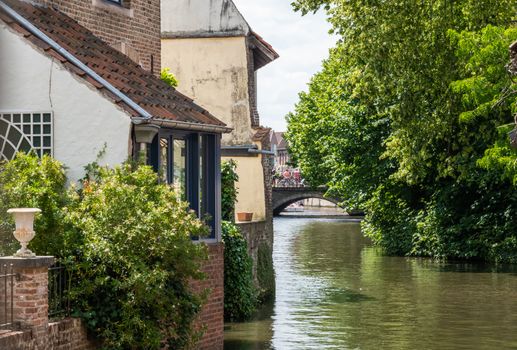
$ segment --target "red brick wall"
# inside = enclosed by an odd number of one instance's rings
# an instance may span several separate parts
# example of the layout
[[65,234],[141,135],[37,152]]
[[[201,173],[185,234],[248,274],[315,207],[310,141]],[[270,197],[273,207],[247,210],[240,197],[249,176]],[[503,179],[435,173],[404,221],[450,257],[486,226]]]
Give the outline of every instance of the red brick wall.
[[67,319],[57,322],[48,324],[48,327],[45,327],[45,332],[41,333],[36,336],[31,330],[4,333],[0,333],[0,349],[4,350],[38,350],[42,349],[63,350],[93,350],[98,348],[94,343],[88,340],[86,330],[79,319]]
[[123,0],[124,7],[105,0],[33,0],[33,2],[52,5],[64,13],[76,20],[82,25],[90,30],[97,36],[116,48],[120,50],[120,43],[124,42],[128,44],[138,52],[140,60],[144,69],[151,70],[151,54],[153,58],[154,73],[158,74],[160,70],[161,49],[160,32],[160,0]]
[[224,337],[224,245],[221,243],[208,245],[209,255],[209,259],[202,268],[207,277],[204,281],[197,281],[191,284],[195,292],[200,292],[207,289],[211,290],[207,303],[203,308],[199,317],[198,327],[202,327],[205,331],[202,339],[198,344],[197,349],[204,350],[214,350],[223,349]]

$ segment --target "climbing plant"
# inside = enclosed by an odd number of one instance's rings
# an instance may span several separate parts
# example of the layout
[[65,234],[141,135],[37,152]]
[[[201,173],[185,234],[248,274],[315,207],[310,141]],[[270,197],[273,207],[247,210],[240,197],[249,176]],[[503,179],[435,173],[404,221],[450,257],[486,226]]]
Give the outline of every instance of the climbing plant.
[[225,319],[228,321],[241,321],[249,319],[255,310],[257,302],[257,297],[255,288],[253,283],[252,264],[252,260],[248,254],[247,244],[246,240],[242,235],[238,227],[233,222],[223,222],[222,227],[222,237],[225,244],[225,248],[224,259],[225,263],[224,284],[224,307]]
[[223,161],[221,169],[222,173],[221,180],[222,196],[221,200],[222,214],[222,219],[227,221],[234,222],[235,220],[235,204],[237,200],[237,196],[238,192],[236,187],[236,183],[239,179],[236,171],[236,164],[234,160],[227,161]]

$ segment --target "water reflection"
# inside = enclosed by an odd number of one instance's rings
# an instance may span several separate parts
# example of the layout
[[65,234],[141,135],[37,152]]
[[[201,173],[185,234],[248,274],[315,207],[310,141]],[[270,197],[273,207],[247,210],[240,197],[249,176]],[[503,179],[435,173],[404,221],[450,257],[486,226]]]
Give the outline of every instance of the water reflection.
[[225,349],[373,349],[517,349],[517,266],[498,267],[484,264],[440,263],[429,260],[382,256],[361,234],[359,224],[342,221],[282,218],[275,221],[275,237],[274,260],[276,273],[277,293],[274,305],[265,308],[254,322],[227,325]]

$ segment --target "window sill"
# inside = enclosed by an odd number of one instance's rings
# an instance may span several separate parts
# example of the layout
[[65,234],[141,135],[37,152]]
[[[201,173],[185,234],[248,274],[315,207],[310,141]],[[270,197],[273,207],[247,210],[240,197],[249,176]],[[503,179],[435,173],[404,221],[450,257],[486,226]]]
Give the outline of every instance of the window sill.
[[115,14],[132,18],[134,17],[134,11],[135,10],[126,8],[118,4],[109,2],[104,0],[92,0],[92,4],[94,8],[105,10],[114,14]]
[[208,239],[193,240],[191,241],[195,244],[200,244],[213,245],[221,243],[221,240],[219,240],[215,238],[206,238]]

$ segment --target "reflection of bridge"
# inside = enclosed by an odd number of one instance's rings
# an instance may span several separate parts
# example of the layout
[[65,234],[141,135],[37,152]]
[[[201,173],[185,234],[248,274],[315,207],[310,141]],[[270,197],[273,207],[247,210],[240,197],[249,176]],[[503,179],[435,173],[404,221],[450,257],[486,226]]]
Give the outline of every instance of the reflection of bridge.
[[337,204],[341,201],[335,198],[328,198],[324,196],[328,188],[295,187],[273,187],[273,194],[272,198],[273,214],[277,215],[287,207],[292,204],[301,200],[312,198],[320,199],[324,199]]

